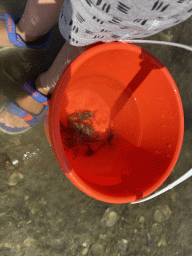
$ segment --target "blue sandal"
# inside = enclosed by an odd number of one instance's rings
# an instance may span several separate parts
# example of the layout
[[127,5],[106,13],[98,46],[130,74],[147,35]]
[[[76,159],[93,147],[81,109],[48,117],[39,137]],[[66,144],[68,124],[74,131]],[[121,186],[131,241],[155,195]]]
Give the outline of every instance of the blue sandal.
[[31,114],[33,113],[28,112],[19,106],[14,100],[10,101],[1,108],[0,112],[1,112],[5,109],[11,114],[17,115],[17,116],[21,118],[27,123],[32,127],[23,128],[16,128],[18,127],[13,128],[9,127],[4,124],[0,122],[0,130],[7,134],[14,135],[18,134],[23,133],[30,129],[35,125],[44,117],[48,110],[51,98],[51,96],[46,97],[34,89],[34,80],[30,80],[32,81],[27,82],[22,86],[23,90],[29,94],[32,98],[41,103],[45,105],[44,109],[42,111],[39,115]]
[[0,20],[5,20],[6,22],[6,27],[9,40],[13,45],[19,48],[23,48],[40,49],[45,49],[49,48],[51,41],[51,35],[50,30],[45,36],[45,42],[39,45],[32,45],[31,46],[32,42],[28,44],[29,43],[25,43],[21,37],[17,34],[16,33],[16,29],[15,25],[19,22],[20,18],[16,18],[15,20],[10,12],[11,11],[5,10],[4,12],[4,16],[0,15]]
[[[48,110],[51,97],[48,97],[44,96],[34,89],[34,79],[28,82],[27,82],[22,86],[23,90],[27,92],[32,98],[41,103],[45,105],[45,106],[42,112],[38,115],[33,114],[29,112],[28,112],[19,106],[14,100],[10,101],[1,108],[0,111],[1,112],[5,109],[11,114],[17,115],[17,116],[21,118],[32,127],[24,128],[16,128],[18,127],[13,128],[9,127],[2,123],[0,123],[0,130],[7,134],[14,135],[18,134],[23,133],[30,129],[35,125],[44,117]],[[16,30],[15,25],[21,19],[19,18],[14,19],[10,12],[10,11],[5,10],[4,12],[4,16],[0,16],[0,20],[4,20],[6,21],[6,25],[9,41],[15,46],[19,48],[27,48],[38,49],[47,48],[50,46],[51,38],[51,34],[49,31],[45,36],[45,42],[39,45],[30,45],[24,42],[21,37],[17,34],[16,33],[15,28]],[[48,71],[47,70],[47,69],[43,69],[40,73]]]

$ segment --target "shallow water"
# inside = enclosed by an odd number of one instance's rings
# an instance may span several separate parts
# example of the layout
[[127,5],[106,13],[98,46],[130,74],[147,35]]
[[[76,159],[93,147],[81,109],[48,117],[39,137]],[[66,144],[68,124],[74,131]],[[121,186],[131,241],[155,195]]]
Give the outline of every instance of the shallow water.
[[[83,255],[96,256],[108,255],[113,256],[134,256],[157,255],[170,256],[175,255],[192,256],[192,240],[191,236],[192,224],[191,218],[192,214],[192,193],[191,178],[163,194],[146,202],[134,205],[128,204],[111,204],[102,202],[88,196],[75,187],[67,178],[61,170],[50,145],[46,137],[42,120],[39,124],[25,133],[15,136],[0,133],[0,200],[1,204],[0,217],[0,256],[32,256],[65,256],[79,256]],[[173,77],[178,87],[182,99],[185,117],[185,132],[182,149],[176,166],[167,180],[159,189],[164,187],[178,178],[192,167],[192,71],[192,62],[191,53],[183,49],[167,46],[137,44],[154,54],[167,68]],[[55,34],[50,54],[45,55],[36,51],[12,49],[6,49],[0,50],[1,57],[0,62],[1,67],[0,72],[0,108],[10,98],[19,95],[23,82],[38,74],[43,61],[48,65],[54,60],[63,42],[56,25],[53,30]],[[146,39],[169,41],[191,45],[192,39],[192,18],[178,25]],[[14,12],[15,16],[21,15],[26,1],[17,1],[17,5],[13,6],[11,0],[6,3]],[[13,56],[12,61],[9,56]]]

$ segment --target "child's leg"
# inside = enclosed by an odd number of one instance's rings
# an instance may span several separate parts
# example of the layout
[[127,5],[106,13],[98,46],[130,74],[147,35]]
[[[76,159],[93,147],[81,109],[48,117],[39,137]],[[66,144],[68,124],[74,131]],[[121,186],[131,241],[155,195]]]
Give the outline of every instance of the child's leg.
[[[27,3],[22,19],[20,21],[19,28],[28,36],[34,37],[35,36],[42,35],[45,33],[57,22],[61,7],[63,3],[63,0],[54,0],[56,4],[54,8],[52,4],[51,5],[47,4],[47,8],[41,8],[41,10],[38,9],[38,2],[47,1],[52,1],[52,0],[29,0]],[[58,55],[52,65],[48,71],[39,75],[35,82],[36,87],[37,91],[38,91],[44,95],[52,94],[54,90],[55,86],[61,75],[67,66],[78,56],[84,51],[92,46],[79,47],[73,46],[66,42],[60,51]],[[36,101],[26,93],[24,92],[20,96],[15,99],[18,105],[27,111],[36,114],[40,113],[44,107],[42,104]],[[29,127],[29,125],[23,120],[17,116],[9,113],[8,111],[4,110],[0,115],[0,122],[1,122],[10,127]],[[50,10],[54,11],[54,15],[49,16]],[[36,5],[34,6],[34,1],[35,1]],[[27,22],[28,22],[28,26],[26,27]],[[34,7],[37,9],[34,11]],[[37,17],[43,18],[41,19]],[[37,20],[34,19],[37,18]]]
[[[55,86],[61,75],[67,66],[77,57],[84,51],[88,48],[86,47],[76,47],[71,45],[67,42],[66,42],[60,51],[52,65],[47,72],[41,73],[35,82],[36,88],[37,91],[46,96],[50,94],[54,91]],[[42,110],[44,107],[42,104],[36,101],[26,93],[24,91],[19,97],[15,99],[15,100],[19,106],[28,111],[35,114],[39,114]],[[30,125],[23,120],[17,116],[11,114],[4,110],[0,115],[0,122],[10,127],[29,127]]]
[[28,0],[23,14],[20,20],[17,25],[17,32],[20,32],[21,37],[26,41],[25,39],[29,39],[34,40],[32,39],[37,38],[46,34],[58,21],[59,16],[64,0]]
[[66,41],[53,63],[51,67],[50,67],[48,71],[40,74],[36,81],[36,86],[42,94],[47,95],[52,94],[56,85],[57,82],[67,66],[82,53],[91,46],[80,47],[76,47],[72,45],[71,45]]
[[[18,24],[18,27],[21,32],[20,35],[25,41],[25,37],[29,37],[36,38],[43,35],[48,32],[51,27],[58,21],[59,14],[64,1],[65,0],[28,0],[23,15]],[[28,111],[35,114],[39,114],[44,107],[42,104],[36,101],[32,98],[27,93],[23,92],[19,97],[15,99],[19,106]],[[17,116],[9,113],[9,112],[5,110],[0,113],[0,122],[4,123],[10,127],[29,127],[29,125],[23,120]],[[43,83],[48,80],[46,78],[43,82]],[[48,87],[45,83],[46,89]],[[46,77],[44,73],[44,79]],[[62,73],[62,69],[61,71],[60,75]],[[41,85],[44,87],[44,84]],[[6,32],[6,26],[5,29]],[[44,90],[46,92],[48,91]],[[61,51],[64,52],[66,51]]]
[[[40,38],[48,32],[55,24],[58,21],[61,8],[65,0],[28,0],[23,14],[20,20],[16,25],[16,33],[20,35],[25,42],[35,41],[36,40]],[[10,43],[9,39],[7,34],[6,23],[4,20],[0,20],[0,33],[1,37],[0,42],[0,46],[5,47],[13,47],[12,43]],[[40,41],[35,43],[38,44],[43,43]]]

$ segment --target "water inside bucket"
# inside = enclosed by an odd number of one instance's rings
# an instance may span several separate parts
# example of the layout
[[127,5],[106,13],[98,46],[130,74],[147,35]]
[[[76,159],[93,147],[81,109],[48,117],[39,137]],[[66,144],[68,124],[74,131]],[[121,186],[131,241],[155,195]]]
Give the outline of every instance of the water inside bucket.
[[[71,150],[66,146],[65,136],[62,136],[63,131],[61,121],[61,137],[63,140],[63,144],[68,161],[73,168],[80,177],[94,187],[98,185],[107,186],[119,186],[118,190],[123,193],[123,191],[129,190],[131,194],[139,193],[142,189],[146,191],[146,183],[150,187],[154,182],[159,180],[159,176],[164,173],[164,168],[166,168],[171,160],[160,156],[158,152],[151,153],[141,148],[142,132],[140,120],[140,115],[139,106],[136,99],[132,93],[128,90],[122,92],[121,83],[118,81],[118,87],[114,86],[109,90],[111,95],[118,95],[117,90],[121,90],[121,104],[124,97],[125,101],[125,104],[120,106],[119,105],[113,106],[112,101],[117,102],[117,99],[114,99],[110,102],[103,99],[110,109],[110,114],[112,117],[111,124],[111,133],[110,142],[101,144],[92,143],[91,147],[92,151],[86,146],[79,145],[79,146]],[[69,102],[74,110],[74,93]],[[108,76],[107,79],[109,84],[114,84],[114,79],[110,82]],[[81,96],[86,95],[86,90],[84,89]],[[89,108],[93,111],[92,107],[89,100]],[[87,101],[81,98],[81,103]],[[97,98],[96,94],[94,94],[94,98]],[[102,97],[100,93],[97,97]],[[95,102],[99,102],[98,98]],[[70,109],[69,104],[67,109]],[[78,100],[80,96],[78,93]],[[108,101],[110,98],[108,95]],[[98,110],[95,104],[96,110]],[[122,117],[124,121],[122,123]],[[115,93],[113,94],[113,89]]]

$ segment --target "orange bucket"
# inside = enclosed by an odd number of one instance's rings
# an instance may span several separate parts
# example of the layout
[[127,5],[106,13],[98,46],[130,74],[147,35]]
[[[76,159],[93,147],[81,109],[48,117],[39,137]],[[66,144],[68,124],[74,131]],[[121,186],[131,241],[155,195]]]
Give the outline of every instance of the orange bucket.
[[116,42],[111,43],[102,43],[88,50],[75,59],[65,70],[58,81],[51,99],[50,108],[44,122],[46,134],[62,170],[74,185],[89,196],[104,202],[119,204],[136,201],[154,192],[168,178],[178,159],[182,145],[184,133],[184,116],[182,103],[178,89],[171,75],[165,66],[152,54],[138,46]]

